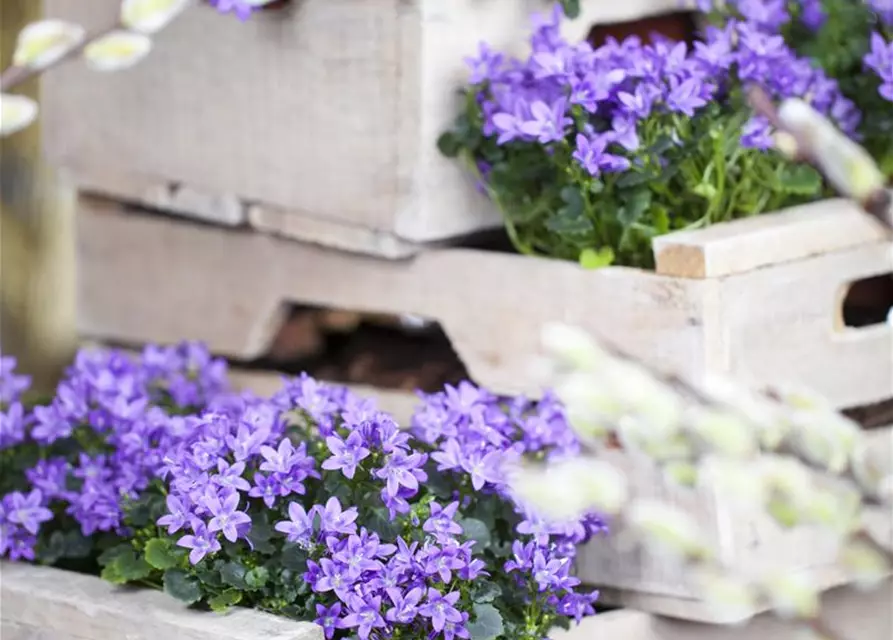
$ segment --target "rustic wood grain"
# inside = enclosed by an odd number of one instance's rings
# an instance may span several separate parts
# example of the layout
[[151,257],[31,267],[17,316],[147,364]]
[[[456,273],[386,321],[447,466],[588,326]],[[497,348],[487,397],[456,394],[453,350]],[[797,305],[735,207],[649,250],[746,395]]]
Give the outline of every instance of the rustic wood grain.
[[[427,242],[499,225],[501,218],[462,165],[441,155],[434,142],[458,114],[462,103],[457,91],[467,80],[468,70],[462,58],[475,54],[480,40],[508,52],[523,53],[530,33],[530,13],[551,9],[546,0],[302,0],[277,11],[261,12],[244,24],[205,5],[189,10],[156,36],[154,49],[145,61],[125,74],[96,74],[77,62],[43,79],[48,158],[88,181],[98,192],[114,194],[126,185],[149,184],[134,196],[156,200],[177,184],[203,194],[262,204],[305,217],[385,232],[405,241]],[[582,40],[593,23],[618,22],[676,7],[677,0],[628,0],[624,2],[582,2],[583,15],[564,26],[568,38]],[[121,0],[46,0],[47,14],[94,28],[108,24],[116,14]],[[314,225],[290,225],[280,220],[283,229],[308,234],[308,240],[345,242],[344,236]],[[194,215],[204,218],[226,211],[198,203]],[[361,249],[368,238],[347,236]],[[173,198],[170,206],[187,206]]]
[[888,243],[892,241],[884,227],[872,217],[861,211],[855,203],[842,199],[831,199],[825,201],[791,208],[782,213],[766,214],[715,225],[695,231],[678,232],[655,238],[652,242],[655,255],[657,272],[668,275],[691,278],[719,277],[746,272],[769,265],[808,258],[872,243]]
[[[183,640],[323,640],[323,630],[314,624],[297,622],[256,611],[238,608],[221,615],[191,610],[168,595],[156,591],[118,588],[95,577],[32,565],[0,562],[0,591],[2,601],[3,637],[8,633],[18,633],[23,640]],[[26,635],[31,630],[39,630],[39,635]]]

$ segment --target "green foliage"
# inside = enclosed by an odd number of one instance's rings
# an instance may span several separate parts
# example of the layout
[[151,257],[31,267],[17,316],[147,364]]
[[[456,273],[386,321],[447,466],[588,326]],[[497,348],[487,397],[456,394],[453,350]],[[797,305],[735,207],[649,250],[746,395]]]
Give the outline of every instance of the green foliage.
[[499,611],[491,604],[474,604],[474,620],[468,624],[468,630],[472,640],[494,640],[500,637],[504,632],[504,628],[503,619]]

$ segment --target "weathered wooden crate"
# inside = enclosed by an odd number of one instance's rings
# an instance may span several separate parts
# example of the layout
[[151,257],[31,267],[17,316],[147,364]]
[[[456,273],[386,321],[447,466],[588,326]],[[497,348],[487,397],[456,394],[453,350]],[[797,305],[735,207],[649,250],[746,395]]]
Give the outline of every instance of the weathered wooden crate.
[[[117,588],[94,577],[43,567],[22,564],[2,563],[0,567],[0,636],[5,640],[218,640],[323,640],[322,629],[312,624],[292,621],[254,610],[238,608],[224,614],[207,613],[189,609],[161,592]],[[619,610],[588,618],[578,627],[552,634],[553,640],[791,640],[792,628],[774,618],[762,617],[741,628],[728,628],[669,620],[630,610]],[[823,608],[832,628],[855,640],[889,640],[893,621],[889,603],[893,595],[892,581],[869,595],[845,588],[829,594],[823,602]]]
[[[337,247],[393,257],[413,253],[415,243],[435,241],[499,225],[500,217],[462,166],[441,156],[434,142],[461,109],[456,90],[468,79],[463,57],[474,55],[481,40],[500,50],[523,51],[529,32],[530,13],[550,10],[551,0],[294,0],[283,9],[261,11],[244,24],[205,5],[187,11],[157,36],[152,55],[125,74],[97,74],[76,63],[44,78],[42,98],[44,137],[50,162],[71,170],[78,184],[93,191],[231,225],[249,221],[258,227]],[[677,0],[583,1],[583,15],[565,25],[568,38],[582,39],[594,23],[624,21],[679,8]],[[121,0],[45,0],[46,15],[78,22],[92,29],[110,25]]]
[[[573,263],[461,248],[428,250],[409,260],[391,261],[349,254],[242,230],[231,230],[127,211],[119,204],[83,198],[79,214],[79,318],[81,334],[132,343],[202,339],[217,353],[249,358],[262,354],[275,332],[287,302],[379,313],[413,313],[439,322],[475,381],[499,393],[539,394],[539,383],[526,368],[544,322],[558,320],[575,323],[660,367],[696,377],[712,371],[761,380],[795,381],[818,390],[841,408],[893,398],[893,326],[882,324],[858,328],[843,326],[841,304],[850,282],[893,272],[893,257],[887,235],[875,222],[844,201],[835,200],[693,232],[668,235],[655,242],[658,273],[615,267],[590,272]],[[845,577],[831,570],[834,546],[811,531],[784,532],[755,514],[741,514],[714,493],[674,490],[655,471],[626,466],[640,492],[668,496],[696,515],[730,562],[808,572],[826,588],[843,582]],[[607,587],[606,598],[663,614],[694,619],[712,619],[676,568],[635,552],[620,552],[608,538],[582,550],[579,568],[583,579]]]

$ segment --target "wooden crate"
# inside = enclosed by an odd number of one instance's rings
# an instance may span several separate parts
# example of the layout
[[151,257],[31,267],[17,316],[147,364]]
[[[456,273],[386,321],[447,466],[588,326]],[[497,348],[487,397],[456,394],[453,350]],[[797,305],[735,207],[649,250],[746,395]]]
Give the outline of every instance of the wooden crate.
[[[117,588],[95,577],[25,564],[1,563],[0,568],[0,635],[5,640],[122,640],[259,640],[266,637],[281,640],[323,640],[322,630],[313,624],[292,621],[254,610],[237,608],[222,615],[189,609],[162,592]],[[553,640],[789,640],[793,633],[790,626],[773,618],[759,617],[745,627],[731,628],[669,620],[630,610],[618,610],[588,618],[578,627],[552,633]],[[889,580],[881,589],[868,595],[847,588],[827,595],[822,607],[833,629],[854,640],[889,640],[893,621],[889,602],[893,595]]]
[[[151,56],[124,74],[97,74],[76,63],[44,78],[41,100],[47,154],[52,163],[69,169],[83,188],[232,226],[249,221],[262,228],[337,247],[392,257],[411,254],[418,243],[440,240],[500,224],[500,217],[460,164],[441,156],[434,142],[462,108],[456,90],[468,79],[463,57],[475,54],[482,39],[500,50],[523,52],[532,11],[549,11],[550,0],[293,0],[286,9],[259,12],[247,24],[203,6],[190,9],[158,35]],[[566,24],[567,37],[580,40],[594,23],[623,21],[678,8],[677,0],[583,1],[583,16]],[[46,15],[80,23],[92,30],[112,23],[121,0],[46,0]]]
[[[841,407],[866,404],[893,397],[893,326],[882,324],[857,329],[842,326],[840,306],[848,282],[892,272],[890,244],[880,226],[843,201],[835,200],[693,232],[669,235],[655,242],[658,273],[617,266],[588,272],[574,263],[459,248],[428,250],[409,260],[391,261],[339,252],[245,230],[231,230],[129,211],[118,203],[82,198],[79,214],[79,328],[83,335],[131,343],[204,339],[214,352],[248,359],[262,354],[274,335],[287,302],[376,313],[411,313],[438,321],[475,381],[499,393],[538,395],[539,383],[527,367],[544,321],[560,320],[574,323],[661,367],[695,377],[714,371],[763,380],[796,381],[820,391]],[[842,583],[845,577],[832,570],[833,544],[810,531],[784,532],[756,514],[739,514],[713,493],[675,490],[652,470],[633,467],[623,461],[639,492],[668,497],[695,514],[729,561],[749,566],[782,566],[794,571],[810,571],[825,588]],[[605,538],[581,551],[579,569],[583,579],[606,587],[606,599],[663,614],[699,620],[713,620],[677,570],[636,552],[619,552],[613,540]]]
[[[412,313],[439,321],[475,381],[498,392],[538,394],[538,383],[525,367],[536,350],[540,325],[549,320],[571,321],[659,366],[696,376],[713,371],[766,380],[797,381],[821,391],[840,407],[867,404],[893,396],[893,326],[881,324],[858,329],[841,327],[840,304],[848,282],[893,271],[890,245],[879,226],[843,201],[831,201],[689,233],[672,234],[655,242],[658,274],[623,267],[586,271],[572,263],[458,248],[427,251],[408,261],[389,261],[339,252],[250,232],[202,226],[170,218],[128,212],[117,203],[83,198],[79,214],[79,319],[82,335],[133,343],[204,339],[215,353],[250,358],[262,354],[274,335],[287,301],[377,313]],[[677,500],[698,517],[730,560],[751,566],[785,566],[794,571],[812,571],[824,587],[841,583],[844,577],[827,569],[833,559],[833,545],[808,531],[786,533],[754,514],[735,513],[714,494],[674,490],[650,469],[628,468],[638,490]],[[607,598],[661,613],[695,619],[711,618],[676,569],[634,552],[619,554],[612,540],[596,542],[581,553],[580,571],[586,579],[608,587]]]

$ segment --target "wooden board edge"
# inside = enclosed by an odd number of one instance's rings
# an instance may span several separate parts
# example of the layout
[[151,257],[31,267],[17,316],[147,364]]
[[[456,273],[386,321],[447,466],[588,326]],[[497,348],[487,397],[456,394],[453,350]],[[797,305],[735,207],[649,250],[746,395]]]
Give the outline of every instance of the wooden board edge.
[[654,250],[657,272],[665,275],[689,278],[712,278],[741,273],[770,265],[798,260],[868,244],[893,241],[888,231],[876,220],[863,212],[852,202],[837,198],[794,207],[775,213],[770,213],[713,225],[704,229],[675,232],[653,239],[652,244]]

